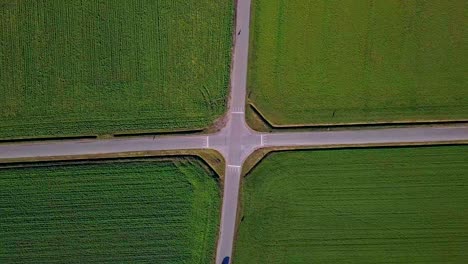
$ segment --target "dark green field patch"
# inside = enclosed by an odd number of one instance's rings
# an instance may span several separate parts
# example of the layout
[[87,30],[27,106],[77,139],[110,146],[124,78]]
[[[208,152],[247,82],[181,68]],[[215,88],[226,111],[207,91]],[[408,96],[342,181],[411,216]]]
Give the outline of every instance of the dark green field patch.
[[242,195],[243,209],[234,259],[236,263],[248,264],[267,263],[274,264],[305,263],[468,263],[468,168],[468,146],[443,147],[306,151],[274,153],[259,164],[246,179]]
[[102,1],[96,0],[50,0],[46,1],[2,1],[0,8],[0,138],[21,138],[67,136],[183,130],[206,128],[225,112],[228,89],[232,36],[233,0],[210,1],[136,0],[119,1],[115,0]]
[[114,163],[82,164],[5,169],[0,169],[0,263],[204,263],[211,263],[214,257],[220,205],[220,193],[217,181],[213,177],[197,160],[183,159],[172,161],[138,161]]

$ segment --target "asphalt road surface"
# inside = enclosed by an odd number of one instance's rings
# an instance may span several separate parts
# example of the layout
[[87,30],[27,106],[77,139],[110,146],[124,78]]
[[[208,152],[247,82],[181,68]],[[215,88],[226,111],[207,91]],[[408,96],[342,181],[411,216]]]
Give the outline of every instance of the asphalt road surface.
[[468,139],[468,126],[454,126],[452,127],[423,127],[382,129],[366,130],[323,132],[291,133],[283,133],[267,134],[263,136],[263,142],[265,147],[272,146],[276,147],[283,146],[297,146],[306,145],[315,146],[338,145],[364,145],[375,144],[380,145],[389,144],[427,142],[434,142],[463,141]]
[[218,149],[224,154],[227,165],[225,179],[220,231],[217,249],[216,264],[221,263],[224,258],[229,257],[232,261],[232,252],[234,240],[238,202],[238,197],[241,173],[243,154],[248,152],[251,147],[245,144],[250,141],[260,143],[259,136],[249,129],[245,122],[245,107],[248,57],[250,22],[250,14],[251,0],[238,0],[236,10],[236,38],[234,44],[233,59],[231,77],[231,94],[228,112],[230,118],[225,128],[216,137],[226,138],[226,146],[220,145]]
[[237,0],[235,42],[231,78],[231,88],[228,113],[228,121],[225,127],[215,134],[190,136],[137,137],[129,139],[88,140],[77,140],[21,143],[9,144],[0,144],[0,159],[64,156],[164,150],[204,149],[208,148],[217,150],[223,155],[226,161],[226,170],[220,231],[217,249],[216,264],[220,264],[225,257],[232,257],[238,202],[238,197],[242,165],[245,160],[254,150],[265,147],[312,146],[383,144],[392,144],[468,141],[468,126],[438,127],[416,127],[384,129],[340,131],[274,133],[258,133],[250,129],[245,122],[245,110],[250,14],[250,8],[251,0]]
[[34,143],[0,144],[0,159],[35,157],[70,156],[75,155],[98,154],[104,154],[126,152],[145,151],[168,150],[193,149],[199,149],[207,147],[207,136],[175,136],[171,137],[143,137],[128,139],[90,140],[76,140]]

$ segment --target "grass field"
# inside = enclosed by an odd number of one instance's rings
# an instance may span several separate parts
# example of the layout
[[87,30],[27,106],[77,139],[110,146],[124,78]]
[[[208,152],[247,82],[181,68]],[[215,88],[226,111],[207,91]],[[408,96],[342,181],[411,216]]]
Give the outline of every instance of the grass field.
[[220,192],[217,182],[198,160],[186,159],[171,161],[152,160],[111,163],[106,163],[6,169],[0,169],[0,263],[211,263],[215,252],[220,204]]
[[25,1],[5,0],[0,3],[0,138],[19,138],[86,135],[181,130],[207,127],[225,111],[228,90],[232,37],[233,11],[233,1],[190,0],[182,1],[165,0],[151,1],[86,0],[74,1],[69,0]]
[[242,196],[243,209],[234,259],[236,263],[306,264],[315,263],[468,263],[468,161],[468,146],[443,147],[306,151],[275,153],[266,159],[246,178]]
[[432,1],[362,0],[331,0],[327,1],[309,0],[258,0],[253,2],[253,13],[248,86],[251,93],[249,99],[270,122],[277,125],[310,124],[373,123],[438,120],[468,120],[468,81],[466,70],[468,64],[466,14],[468,2],[463,0]]

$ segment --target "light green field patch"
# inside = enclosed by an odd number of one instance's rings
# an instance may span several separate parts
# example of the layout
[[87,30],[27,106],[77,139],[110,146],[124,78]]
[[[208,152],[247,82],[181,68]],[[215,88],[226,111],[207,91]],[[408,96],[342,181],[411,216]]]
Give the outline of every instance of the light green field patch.
[[243,209],[234,259],[236,263],[248,264],[267,263],[273,264],[352,263],[468,263],[468,146],[444,147],[304,151],[275,153],[264,160],[246,177],[242,195]]
[[405,121],[450,120],[468,119],[468,82],[466,67],[468,63],[467,43],[467,1],[461,0],[434,1],[358,0],[331,0],[327,1],[309,0],[258,0],[253,2],[252,34],[249,65],[249,81],[250,99],[270,122],[279,125],[306,124],[326,124]]

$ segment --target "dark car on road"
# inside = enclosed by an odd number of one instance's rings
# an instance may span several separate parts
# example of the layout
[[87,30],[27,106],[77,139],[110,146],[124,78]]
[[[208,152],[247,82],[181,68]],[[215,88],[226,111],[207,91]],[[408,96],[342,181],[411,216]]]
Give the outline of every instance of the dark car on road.
[[225,257],[222,262],[222,264],[229,264],[230,257],[229,259],[229,257]]

